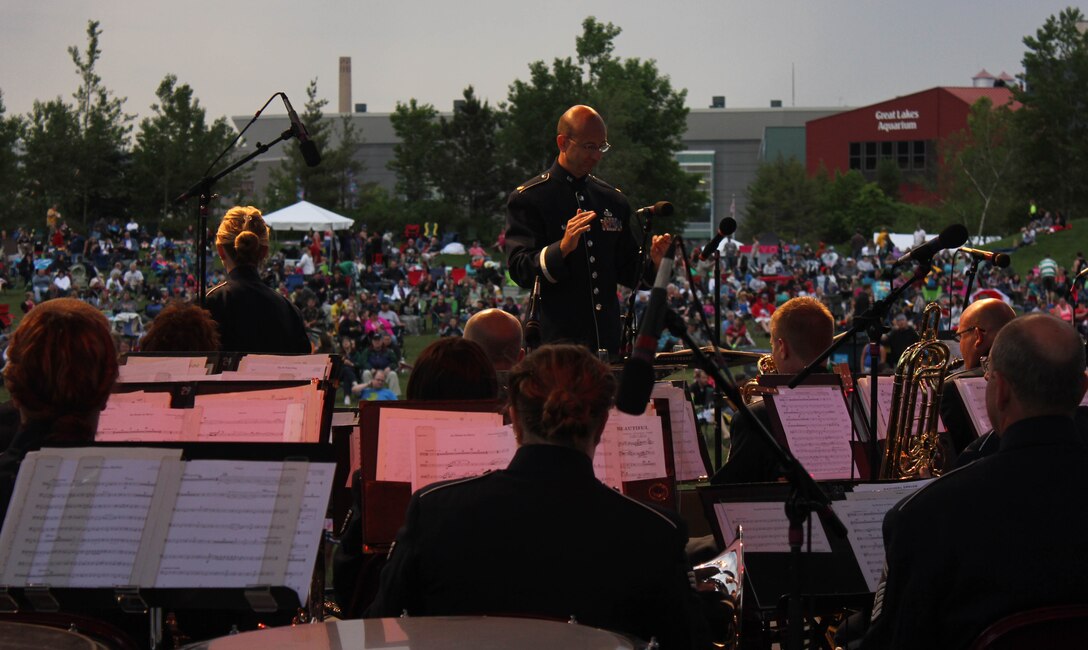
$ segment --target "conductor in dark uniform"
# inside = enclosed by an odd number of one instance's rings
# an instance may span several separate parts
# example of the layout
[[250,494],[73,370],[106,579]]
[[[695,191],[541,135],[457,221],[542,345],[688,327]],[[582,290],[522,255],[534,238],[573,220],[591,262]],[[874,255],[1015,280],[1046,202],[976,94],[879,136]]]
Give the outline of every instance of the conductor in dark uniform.
[[[1088,524],[1079,507],[1088,497],[1088,454],[1071,418],[1087,387],[1084,344],[1071,326],[1048,314],[1031,314],[1011,320],[995,338],[985,369],[987,411],[999,440],[997,452],[939,478],[893,507],[883,520],[887,578],[877,591],[873,610],[873,624],[865,639],[864,648],[966,648],[990,625],[1007,616],[1032,609],[1085,602],[1085,586],[1088,582]],[[1038,647],[1053,647],[1039,639]]]
[[221,350],[232,352],[263,353],[311,353],[311,347],[300,312],[287,298],[279,294],[262,282],[258,272],[258,266],[268,254],[268,229],[259,210],[253,207],[236,206],[224,215],[216,236],[216,248],[227,273],[227,279],[209,290],[206,296],[206,307],[218,325]]
[[[623,193],[590,173],[610,148],[605,123],[596,110],[580,104],[567,110],[558,122],[556,141],[559,155],[550,169],[519,186],[509,197],[505,248],[511,277],[522,287],[531,290],[539,277],[541,289],[539,318],[543,343],[562,340],[579,343],[595,351],[604,349],[614,356],[619,352],[621,332],[617,284],[636,285],[646,271],[639,267],[639,249],[630,225],[631,207]],[[669,235],[654,236],[650,256],[656,268],[669,244]]]
[[679,518],[624,496],[595,479],[592,460],[606,423],[616,383],[608,367],[582,346],[557,344],[542,347],[516,366],[509,377],[510,414],[519,447],[506,469],[471,478],[431,484],[413,495],[406,517],[382,574],[379,594],[365,615],[372,617],[499,614],[547,616],[634,635],[646,641],[655,636],[662,648],[704,647],[705,628],[691,584],[684,550],[687,529]]

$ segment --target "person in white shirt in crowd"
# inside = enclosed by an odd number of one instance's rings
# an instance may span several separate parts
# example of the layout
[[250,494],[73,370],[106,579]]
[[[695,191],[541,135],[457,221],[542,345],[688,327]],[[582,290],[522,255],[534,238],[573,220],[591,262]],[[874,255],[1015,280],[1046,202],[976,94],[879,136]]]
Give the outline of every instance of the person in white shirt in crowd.
[[315,271],[315,267],[313,259],[308,250],[303,250],[301,257],[298,261],[297,266],[301,271],[304,276],[309,276],[313,275]]

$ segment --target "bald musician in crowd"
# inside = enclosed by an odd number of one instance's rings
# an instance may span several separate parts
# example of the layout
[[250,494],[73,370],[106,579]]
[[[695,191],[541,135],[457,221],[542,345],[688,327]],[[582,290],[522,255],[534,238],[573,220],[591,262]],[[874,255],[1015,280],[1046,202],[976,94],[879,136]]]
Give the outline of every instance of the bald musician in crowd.
[[[592,351],[605,350],[615,358],[620,348],[621,328],[617,284],[628,286],[653,279],[639,265],[639,247],[632,232],[630,203],[620,191],[591,173],[611,147],[607,140],[607,128],[601,115],[590,106],[576,105],[567,110],[558,121],[556,141],[559,156],[549,170],[525,182],[509,195],[505,248],[511,277],[523,288],[532,289],[537,278],[540,283],[540,323],[543,343],[565,341],[585,345]],[[652,237],[651,258],[656,268],[672,240],[668,234]]]
[[[789,300],[776,310],[771,318],[771,353],[780,374],[797,374],[831,345],[834,329],[834,319],[825,305],[813,297],[798,297]],[[730,430],[730,449],[728,461],[710,480],[715,484],[726,484],[776,481],[783,476],[776,456],[752,420],[742,410],[734,416]],[[751,413],[773,432],[765,405],[761,401],[750,406]],[[779,440],[781,446],[785,441]]]
[[996,453],[945,475],[901,502],[885,515],[883,527],[886,555],[886,580],[876,592],[872,625],[864,641],[863,648],[964,648],[992,623],[1011,614],[1045,606],[1085,602],[1085,587],[1088,583],[1088,521],[1077,506],[1088,500],[1088,450],[1076,431],[1072,415],[1087,387],[1084,344],[1073,327],[1048,314],[1031,314],[1014,319],[996,336],[985,366],[987,411],[1000,442]]
[[972,303],[963,311],[955,334],[960,344],[960,351],[964,362],[962,370],[947,377],[942,393],[941,418],[947,430],[955,455],[961,454],[974,439],[987,433],[983,431],[975,432],[960,392],[952,382],[957,378],[982,377],[981,358],[988,355],[998,332],[1016,316],[1014,310],[1003,301],[995,299],[982,299]]

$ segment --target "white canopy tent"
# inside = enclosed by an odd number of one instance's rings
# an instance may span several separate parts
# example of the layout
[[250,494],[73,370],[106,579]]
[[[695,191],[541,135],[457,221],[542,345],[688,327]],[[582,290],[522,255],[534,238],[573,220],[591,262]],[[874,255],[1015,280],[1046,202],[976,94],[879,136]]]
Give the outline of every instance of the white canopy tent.
[[354,220],[344,217],[306,201],[300,202],[265,215],[264,219],[268,226],[275,231],[307,231],[346,230],[354,225]]

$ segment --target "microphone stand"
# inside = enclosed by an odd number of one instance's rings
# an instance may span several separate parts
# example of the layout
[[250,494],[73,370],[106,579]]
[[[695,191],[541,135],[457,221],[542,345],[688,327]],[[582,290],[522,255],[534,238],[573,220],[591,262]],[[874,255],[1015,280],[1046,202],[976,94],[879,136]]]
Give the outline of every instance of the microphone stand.
[[198,229],[198,238],[197,247],[199,252],[198,269],[199,276],[198,281],[199,302],[200,306],[204,307],[207,279],[206,275],[207,255],[207,222],[208,208],[211,201],[215,196],[211,191],[218,181],[255,158],[267,152],[271,147],[280,142],[288,140],[297,136],[293,126],[280,134],[278,138],[267,144],[257,143],[254,151],[213,176],[205,176],[186,191],[174,199],[174,204],[180,204],[195,196],[199,196]]
[[894,289],[883,299],[874,303],[864,314],[855,317],[852,326],[792,379],[787,385],[791,389],[802,383],[809,376],[843,343],[862,330],[866,330],[869,336],[870,362],[869,455],[869,480],[874,480],[880,469],[880,455],[876,444],[878,420],[878,371],[880,339],[886,329],[883,324],[892,305],[896,303],[908,288],[924,278],[928,271],[930,259],[918,260],[913,276],[910,279]]
[[647,210],[642,240],[639,251],[639,260],[635,277],[630,285],[631,293],[628,303],[628,308],[624,318],[620,356],[625,359],[629,356],[633,348],[637,329],[634,320],[634,314],[637,295],[645,269],[652,235],[652,211]]
[[804,578],[804,565],[802,551],[804,536],[804,523],[816,512],[836,536],[845,537],[847,533],[846,527],[830,507],[831,500],[796,458],[780,446],[761,421],[752,415],[734,381],[728,380],[725,374],[730,374],[727,366],[720,367],[705,355],[688,333],[682,319],[672,310],[666,309],[664,321],[670,332],[682,340],[692,352],[699,365],[714,379],[719,390],[725,392],[731,401],[755,423],[758,433],[776,456],[790,487],[790,493],[785,505],[785,510],[790,523],[789,529],[790,561],[790,590],[787,609],[787,643],[784,647],[794,650],[801,650],[804,625],[801,600]]
[[[980,260],[972,256],[971,257],[972,261],[969,269],[965,271],[966,281],[964,297],[962,302],[963,310],[971,303],[970,295],[975,276],[976,275]],[[950,322],[949,329],[952,329]]]
[[[720,250],[716,248],[713,254],[715,279],[714,286],[715,294],[713,298],[715,314],[714,321],[714,332],[711,340],[716,350],[720,349],[721,327],[721,270],[720,266],[721,258]],[[721,421],[722,409],[721,400],[715,392],[714,411],[715,422],[714,429],[715,459],[715,471],[720,469],[723,464],[722,454],[723,434]]]

